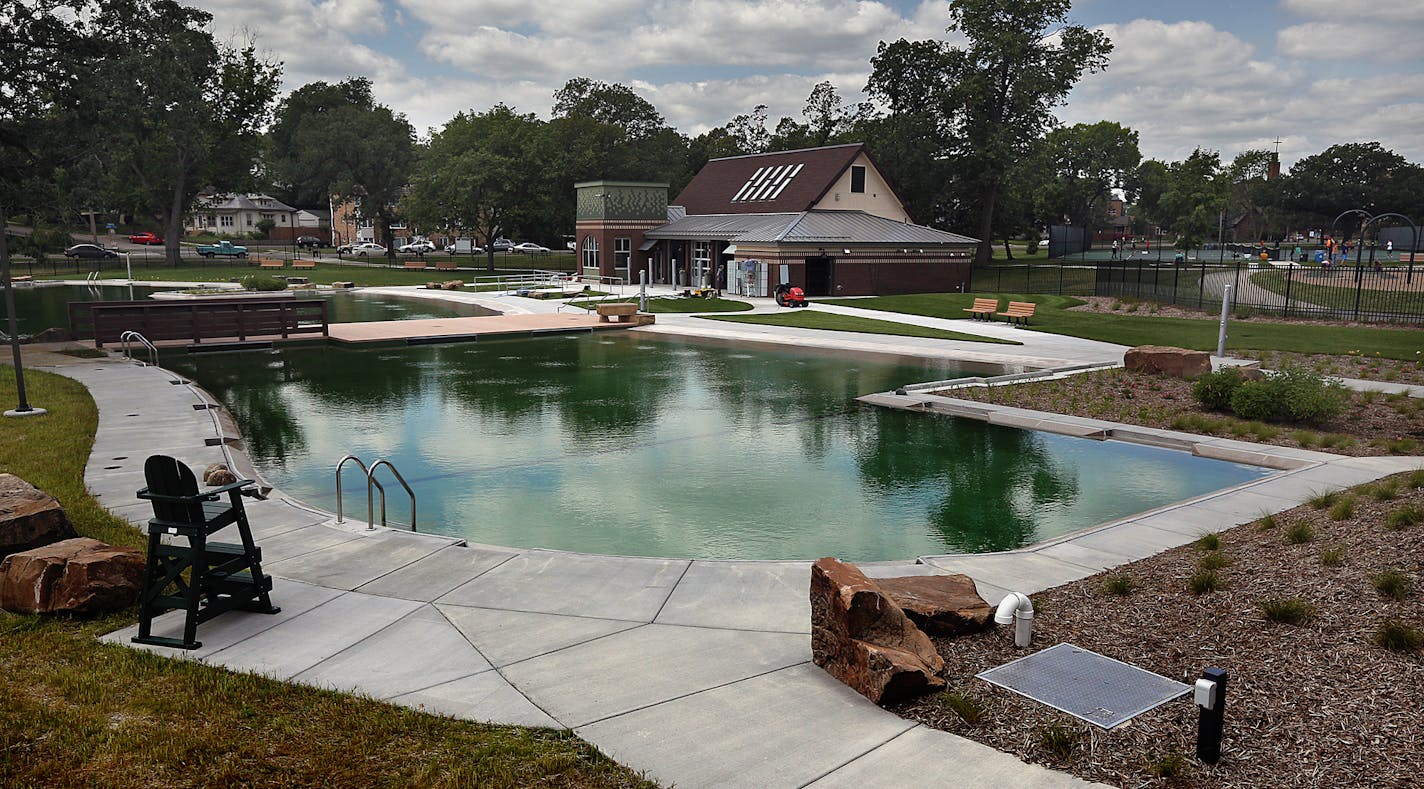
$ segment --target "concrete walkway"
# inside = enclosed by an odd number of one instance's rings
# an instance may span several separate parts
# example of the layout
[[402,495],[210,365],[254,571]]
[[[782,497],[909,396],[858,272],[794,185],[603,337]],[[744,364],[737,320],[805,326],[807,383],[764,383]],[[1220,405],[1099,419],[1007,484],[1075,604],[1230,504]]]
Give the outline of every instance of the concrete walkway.
[[[247,506],[282,613],[272,616],[232,612],[201,626],[196,652],[144,646],[158,653],[366,695],[471,720],[570,728],[619,761],[664,783],[682,786],[1080,786],[1084,783],[962,738],[913,724],[870,704],[810,663],[808,562],[707,561],[599,556],[462,544],[447,538],[332,523],[332,517],[274,491],[271,499]],[[1139,440],[1286,469],[1277,475],[1018,551],[984,555],[948,555],[864,565],[872,577],[966,571],[991,603],[1008,591],[1037,592],[1299,504],[1315,494],[1420,466],[1420,458],[1351,458],[1185,435],[973,404],[987,421],[1083,435]],[[233,433],[202,391],[160,369],[101,359],[54,368],[88,386],[100,408],[99,429],[85,479],[90,491],[111,510],[138,525],[150,518],[149,506],[135,498],[147,454],[168,453],[199,469],[211,462],[246,463],[226,441]],[[1112,347],[1063,345],[986,346],[1037,360],[1101,361]],[[959,401],[919,393],[871,396],[881,406],[952,412]],[[892,353],[915,353],[912,339],[852,334],[834,341]],[[765,341],[801,344],[800,333],[786,330]],[[110,634],[105,640],[127,645],[135,627]],[[154,630],[165,635],[178,631],[171,613]],[[1029,341],[1053,336],[1018,330]]]

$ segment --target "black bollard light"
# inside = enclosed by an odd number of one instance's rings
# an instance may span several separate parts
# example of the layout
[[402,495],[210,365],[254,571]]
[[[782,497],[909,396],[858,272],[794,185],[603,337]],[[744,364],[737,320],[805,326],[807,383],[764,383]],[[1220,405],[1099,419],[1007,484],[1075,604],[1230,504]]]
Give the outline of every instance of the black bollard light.
[[1194,702],[1199,708],[1199,719],[1196,752],[1198,759],[1207,764],[1215,764],[1220,760],[1224,713],[1228,675],[1226,671],[1215,668],[1206,668],[1196,682],[1194,688]]

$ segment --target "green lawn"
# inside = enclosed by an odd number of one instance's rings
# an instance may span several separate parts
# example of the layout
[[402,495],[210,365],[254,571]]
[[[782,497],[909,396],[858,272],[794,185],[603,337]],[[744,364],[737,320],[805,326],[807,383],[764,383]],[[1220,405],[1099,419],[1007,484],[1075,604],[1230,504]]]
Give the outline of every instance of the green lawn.
[[[1133,346],[1153,344],[1208,350],[1216,349],[1218,325],[1216,320],[1147,317],[1135,315],[1067,312],[1066,308],[1082,302],[1065,296],[973,293],[969,294],[920,294],[859,299],[826,300],[822,303],[947,318],[966,318],[963,308],[970,306],[973,297],[997,296],[1002,309],[1008,300],[1037,302],[1039,311],[1030,322],[1029,329]],[[1409,329],[1352,328],[1296,323],[1253,323],[1234,321],[1229,324],[1227,348],[1326,354],[1366,353],[1392,359],[1418,360],[1422,333]]]
[[800,311],[742,316],[700,316],[708,319],[741,323],[887,335],[1014,345],[1022,345],[1016,341],[998,339],[896,322],[822,312]]
[[[0,614],[0,787],[86,787],[220,786],[325,786],[652,787],[568,731],[487,725],[452,720],[370,700],[96,642],[96,636],[134,622],[136,607],[121,613],[92,620]],[[57,497],[80,534],[127,546],[140,546],[140,531],[107,513],[85,490],[82,479],[97,423],[97,408],[85,388],[71,379],[31,370],[25,374],[30,403],[48,409],[48,415],[0,421],[0,472],[13,473]],[[10,409],[17,401],[13,368],[0,365],[0,403]]]
[[[1306,274],[1298,270],[1288,283],[1285,275],[1278,271],[1259,272],[1251,275],[1252,282],[1274,293],[1284,296],[1288,288],[1292,302],[1298,300],[1338,310],[1353,310],[1356,303],[1357,289],[1355,285],[1353,269],[1347,269],[1323,276],[1317,269]],[[1378,290],[1365,287],[1358,289],[1359,307],[1362,311],[1401,314],[1416,314],[1424,303],[1424,293],[1399,290]],[[1366,286],[1395,282],[1403,286],[1407,275],[1401,270],[1392,270],[1385,274],[1364,272]],[[1416,282],[1424,282],[1424,265],[1415,274]]]

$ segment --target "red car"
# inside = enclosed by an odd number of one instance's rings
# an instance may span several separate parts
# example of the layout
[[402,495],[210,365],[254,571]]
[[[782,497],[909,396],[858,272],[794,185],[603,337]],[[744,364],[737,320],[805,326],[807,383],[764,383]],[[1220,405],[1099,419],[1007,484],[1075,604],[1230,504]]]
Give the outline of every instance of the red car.
[[127,237],[130,242],[135,244],[150,245],[164,245],[164,238],[150,231],[144,231]]

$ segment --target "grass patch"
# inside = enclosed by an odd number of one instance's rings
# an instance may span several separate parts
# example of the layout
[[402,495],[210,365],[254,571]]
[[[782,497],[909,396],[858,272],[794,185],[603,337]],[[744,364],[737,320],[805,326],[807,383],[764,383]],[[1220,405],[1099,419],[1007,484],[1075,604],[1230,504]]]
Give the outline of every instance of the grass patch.
[[1219,534],[1215,533],[1208,533],[1202,535],[1195,543],[1196,547],[1205,551],[1217,551],[1221,546],[1221,542]]
[[[1035,302],[1039,306],[1030,329],[1132,346],[1150,344],[1212,350],[1216,349],[1218,321],[1209,319],[1167,318],[1124,314],[1083,313],[1067,311],[1081,302],[1070,297],[1038,294],[986,293],[958,294],[911,294],[860,299],[831,299],[820,302],[893,312],[961,319],[976,296]],[[1381,329],[1370,327],[1344,327],[1290,323],[1239,323],[1232,324],[1229,348],[1341,355],[1365,347],[1385,358],[1416,361],[1419,342],[1416,330]]]
[[1308,505],[1317,510],[1325,510],[1335,505],[1344,495],[1338,491],[1331,491],[1313,496],[1306,501]]
[[[0,785],[61,787],[254,786],[651,786],[569,732],[462,722],[364,699],[96,642],[96,636],[134,622],[136,609],[94,620],[0,614],[0,751]],[[85,387],[70,379],[30,369],[25,375],[30,400],[50,411],[47,415],[6,421],[0,431],[0,471],[14,473],[59,499],[79,534],[119,545],[141,546],[140,531],[106,512],[87,494],[82,481],[97,422],[97,410]],[[14,370],[0,365],[0,401],[15,402]]]
[[1411,505],[1396,509],[1387,514],[1385,521],[1386,528],[1396,531],[1401,531],[1424,521],[1424,509]]
[[1320,557],[1321,566],[1331,567],[1335,567],[1339,566],[1343,563],[1345,556],[1344,550],[1338,547],[1333,547],[1322,550]]
[[1287,528],[1285,535],[1286,543],[1294,545],[1298,545],[1307,543],[1313,540],[1315,536],[1315,529],[1311,524],[1305,521],[1297,521]]
[[1382,597],[1396,601],[1402,601],[1408,597],[1412,591],[1412,584],[1408,576],[1398,570],[1390,569],[1376,574],[1370,578],[1371,585]]
[[1155,760],[1148,765],[1148,771],[1159,778],[1168,779],[1176,778],[1184,775],[1189,766],[1189,761],[1183,754],[1174,752],[1165,755]]
[[982,702],[971,696],[963,693],[952,691],[941,693],[937,700],[942,706],[954,712],[962,721],[971,726],[976,725],[983,719],[987,709]]
[[1063,724],[1054,722],[1041,725],[1037,729],[1036,738],[1039,746],[1049,753],[1061,760],[1066,761],[1071,757],[1078,744],[1080,737],[1079,733],[1071,727]]
[[1267,513],[1258,519],[1255,523],[1258,530],[1263,531],[1268,531],[1273,530],[1277,527],[1278,523],[1276,516],[1272,513]]
[[1209,571],[1222,569],[1230,565],[1232,561],[1230,556],[1218,551],[1212,551],[1202,556],[1198,561],[1199,568]]
[[1103,591],[1107,594],[1115,596],[1128,596],[1138,588],[1137,582],[1131,575],[1124,573],[1117,573],[1104,577],[1102,585]]
[[1017,342],[877,319],[805,310],[801,311],[741,316],[705,316],[709,319],[752,324],[874,334],[1013,345],[1022,345]]
[[1397,497],[1399,490],[1399,484],[1397,480],[1392,479],[1376,484],[1368,489],[1368,494],[1372,498],[1378,501],[1390,501]]
[[1201,595],[1216,591],[1221,585],[1220,575],[1213,569],[1200,569],[1188,580],[1188,590],[1195,595]]
[[1274,598],[1261,601],[1259,605],[1266,620],[1277,624],[1300,625],[1305,624],[1315,617],[1316,610],[1313,605],[1299,598]]
[[1355,514],[1356,497],[1352,495],[1341,497],[1329,510],[1328,515],[1333,521],[1342,521],[1351,518]]
[[1396,620],[1388,620],[1382,624],[1371,640],[1375,645],[1391,651],[1403,653],[1415,653],[1424,647],[1424,631],[1409,623]]

